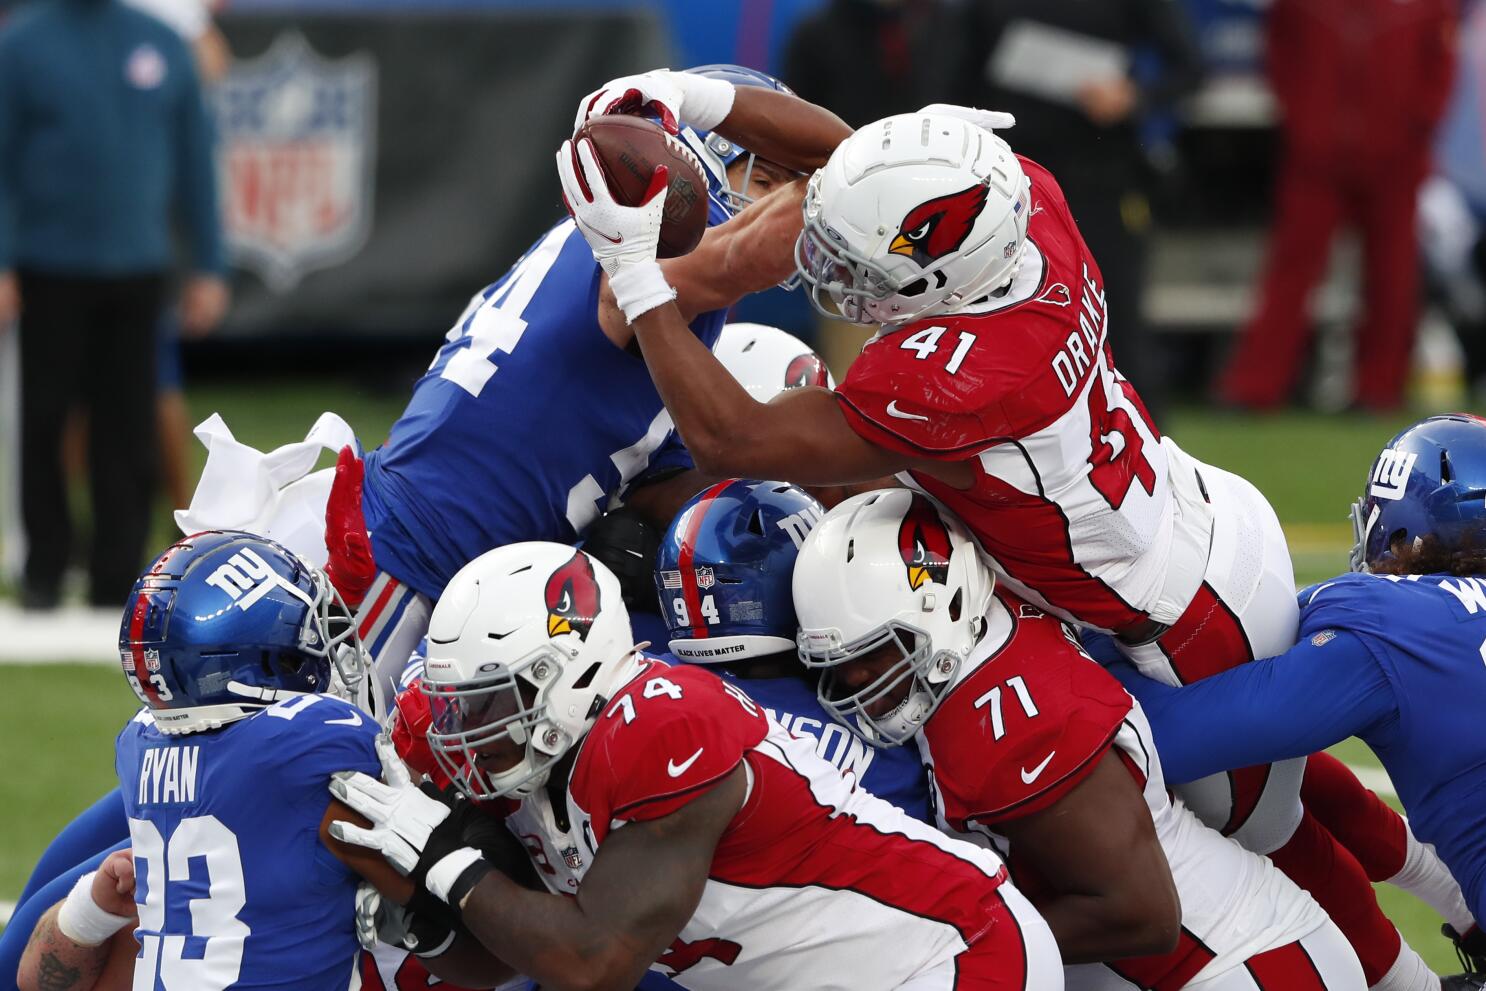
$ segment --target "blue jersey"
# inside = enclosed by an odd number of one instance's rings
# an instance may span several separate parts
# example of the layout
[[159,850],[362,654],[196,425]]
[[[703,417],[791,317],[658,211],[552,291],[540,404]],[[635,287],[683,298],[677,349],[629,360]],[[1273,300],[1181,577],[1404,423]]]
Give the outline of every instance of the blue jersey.
[[357,770],[380,776],[380,764],[373,747],[377,726],[348,703],[329,696],[305,694],[218,730],[177,736],[160,734],[146,710],[129,723],[117,738],[116,762],[136,868],[140,947],[133,988],[221,991],[230,988],[342,991],[352,985],[358,946],[354,932],[355,875],[324,847],[317,834],[329,801],[328,780],[334,771]]
[[823,708],[811,683],[799,677],[737,679],[723,669],[711,668],[715,673],[736,684],[764,708],[785,729],[794,735],[815,738],[817,754],[855,780],[871,794],[896,806],[914,818],[932,824],[927,774],[915,747],[874,748],[832,718]]
[[1460,885],[1476,918],[1486,918],[1486,738],[1480,731],[1486,692],[1486,579],[1435,575],[1400,577],[1348,574],[1302,591],[1299,644],[1279,657],[1247,664],[1179,689],[1157,684],[1120,667],[1114,669],[1147,710],[1169,782],[1179,783],[1217,771],[1311,754],[1354,735],[1366,742],[1386,768],[1418,838],[1433,845]]
[[[435,600],[458,568],[487,550],[513,542],[536,540],[570,543],[635,479],[660,468],[692,466],[641,357],[613,346],[596,319],[601,270],[570,219],[552,229],[500,280],[476,296],[454,326],[385,444],[366,457],[363,507],[378,567]],[[710,349],[725,321],[725,310],[698,316],[691,328]],[[724,219],[720,207],[714,204],[712,223]]]

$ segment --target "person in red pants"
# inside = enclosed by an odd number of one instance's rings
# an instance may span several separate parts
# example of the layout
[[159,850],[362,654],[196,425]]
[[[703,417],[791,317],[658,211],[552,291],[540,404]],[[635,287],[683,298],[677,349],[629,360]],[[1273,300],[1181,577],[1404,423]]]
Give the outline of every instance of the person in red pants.
[[1270,246],[1258,305],[1217,385],[1220,400],[1235,406],[1267,410],[1286,403],[1295,384],[1311,332],[1307,299],[1326,271],[1332,237],[1343,222],[1358,229],[1362,240],[1362,298],[1355,340],[1355,405],[1368,410],[1392,409],[1401,404],[1416,328],[1418,285],[1415,209],[1418,187],[1428,172],[1433,131],[1443,111],[1454,73],[1455,0],[1275,0],[1267,21],[1268,76],[1282,113],[1283,156],[1277,179]]

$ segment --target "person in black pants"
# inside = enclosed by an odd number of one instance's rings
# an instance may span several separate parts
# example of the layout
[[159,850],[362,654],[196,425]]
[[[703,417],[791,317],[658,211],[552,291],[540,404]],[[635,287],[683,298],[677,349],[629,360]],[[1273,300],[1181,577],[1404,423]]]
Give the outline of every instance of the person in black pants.
[[[1101,268],[1107,292],[1109,337],[1119,368],[1133,383],[1158,420],[1166,383],[1159,356],[1145,329],[1141,310],[1151,218],[1147,192],[1149,169],[1137,127],[1143,114],[1168,109],[1198,86],[1203,74],[1201,55],[1180,3],[1162,0],[967,0],[961,34],[979,46],[961,63],[971,104],[1013,113],[1018,123],[1007,136],[1016,150],[1043,165],[1056,176],[1087,245]],[[1058,64],[1042,63],[1042,73],[1016,70],[1015,48],[1034,36]],[[1143,51],[1156,52],[1160,70],[1138,79],[1133,66]],[[1046,82],[1049,75],[1081,80],[1067,93]]]
[[227,293],[209,127],[190,50],[168,26],[115,0],[40,0],[11,15],[0,32],[0,332],[20,318],[22,515],[28,541],[22,603],[29,608],[55,607],[73,543],[60,440],[68,410],[80,402],[89,414],[89,458],[93,519],[89,599],[96,606],[118,607],[130,589],[144,556],[157,468],[155,335],[167,272],[173,264],[172,221],[178,213],[193,248],[195,273],[182,284],[181,321],[189,328],[211,327],[226,311]]

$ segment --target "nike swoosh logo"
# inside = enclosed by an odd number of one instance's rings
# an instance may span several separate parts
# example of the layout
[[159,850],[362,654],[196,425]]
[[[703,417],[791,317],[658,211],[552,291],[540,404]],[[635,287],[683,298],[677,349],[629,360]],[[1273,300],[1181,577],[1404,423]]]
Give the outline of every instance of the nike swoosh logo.
[[705,748],[698,748],[698,750],[689,758],[680,764],[676,764],[673,760],[668,762],[667,770],[669,775],[673,778],[679,777],[687,771],[696,761],[701,755]]
[[580,220],[578,222],[583,228],[596,234],[613,244],[618,245],[623,243],[623,239],[622,235],[618,236],[608,234],[593,227],[589,224]]
[[904,412],[898,409],[896,399],[887,404],[886,411],[888,415],[896,418],[913,420],[928,421],[930,417]]
[[1035,782],[1048,765],[1056,753],[1055,749],[1029,772],[1026,768],[1022,768],[1020,771],[1022,782],[1029,785]]
[[326,720],[324,724],[331,725],[343,725],[353,727],[361,725],[362,719],[358,712],[353,711],[348,717],[341,719],[334,719]]

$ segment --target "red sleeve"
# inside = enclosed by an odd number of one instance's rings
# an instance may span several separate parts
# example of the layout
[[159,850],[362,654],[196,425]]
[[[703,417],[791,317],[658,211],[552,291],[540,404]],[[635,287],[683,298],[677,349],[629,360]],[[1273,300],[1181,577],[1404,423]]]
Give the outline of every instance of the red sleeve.
[[591,816],[600,838],[614,820],[641,821],[659,818],[674,812],[735,769],[747,751],[759,743],[768,731],[767,717],[747,696],[709,672],[686,666],[670,667],[656,662],[615,696],[599,718],[581,752],[571,786],[574,801]]
[[971,346],[957,364],[954,353],[964,321],[948,318],[906,326],[872,340],[852,365],[845,380],[837,387],[837,398],[852,428],[871,443],[909,456],[959,460],[988,446],[989,439],[1011,434],[998,400],[1006,378],[982,368],[990,348]]
[[1070,643],[1055,617],[1018,619],[1018,628],[1008,646],[959,684],[930,722],[927,735],[947,820],[960,830],[968,820],[988,824],[1033,813],[1054,804],[1091,773],[1100,756],[1108,750],[1133,703],[1117,681]]

